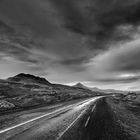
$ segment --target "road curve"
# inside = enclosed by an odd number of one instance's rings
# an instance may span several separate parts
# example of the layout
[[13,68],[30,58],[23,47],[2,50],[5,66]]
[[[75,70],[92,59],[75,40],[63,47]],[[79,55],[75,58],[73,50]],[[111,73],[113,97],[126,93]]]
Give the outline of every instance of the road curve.
[[[91,107],[92,105],[93,107],[95,103],[99,98],[103,98],[101,97],[96,97],[89,99],[80,102],[56,109],[56,110],[42,115],[31,119],[16,125],[0,130],[0,140],[44,140],[48,139],[49,140],[53,140],[57,139],[58,140],[63,138],[64,136],[78,121],[81,118],[86,114]],[[88,121],[91,119],[89,117],[85,125],[85,126],[88,125]],[[95,108],[92,108],[92,112],[94,109]]]

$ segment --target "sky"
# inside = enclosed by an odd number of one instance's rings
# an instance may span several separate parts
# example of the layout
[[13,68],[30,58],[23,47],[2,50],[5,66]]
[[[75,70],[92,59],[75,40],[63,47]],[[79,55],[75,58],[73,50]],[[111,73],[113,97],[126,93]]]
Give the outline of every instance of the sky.
[[70,0],[0,0],[0,77],[1,79],[16,75],[19,73],[29,73],[44,77],[51,82],[71,85],[76,83],[81,82],[87,86],[93,87],[97,87],[106,89],[110,88],[122,90],[140,90],[140,14],[140,0]]

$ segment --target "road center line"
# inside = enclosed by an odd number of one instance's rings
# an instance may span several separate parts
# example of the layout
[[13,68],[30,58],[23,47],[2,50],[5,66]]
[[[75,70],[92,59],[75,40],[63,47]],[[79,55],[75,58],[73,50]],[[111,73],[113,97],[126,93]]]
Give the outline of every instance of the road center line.
[[85,126],[86,128],[90,119],[90,116],[89,116],[85,124]]
[[60,134],[58,139],[56,140],[58,140],[70,129],[81,116],[85,113],[86,109],[83,111],[82,112],[70,125],[65,129],[65,131]]
[[93,112],[96,106],[96,103],[92,109],[92,113]]
[[[80,115],[66,128],[65,131],[62,132],[57,139],[57,140],[61,139],[62,136],[76,123],[77,120],[78,122],[78,120],[86,111],[86,109],[84,109]],[[96,97],[95,96],[94,101],[100,98],[102,97]],[[88,121],[89,121],[90,117],[89,116]],[[83,103],[84,103],[84,102],[83,101]],[[80,102],[80,104],[81,104],[81,103]],[[87,122],[87,123],[88,123],[88,122]]]

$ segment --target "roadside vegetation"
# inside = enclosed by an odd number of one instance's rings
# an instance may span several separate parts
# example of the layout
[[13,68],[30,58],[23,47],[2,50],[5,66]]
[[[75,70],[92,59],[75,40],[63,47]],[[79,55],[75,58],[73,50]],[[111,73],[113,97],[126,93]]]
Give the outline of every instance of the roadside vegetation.
[[[134,93],[129,93],[125,95],[121,94],[118,95],[118,96],[111,98],[107,100],[109,105],[111,108],[116,117],[115,122],[116,120],[116,126],[117,124],[122,131],[121,136],[123,137],[120,139],[125,140],[140,140],[140,94]],[[123,138],[124,134],[126,137],[127,138]],[[115,140],[114,138],[113,140]]]

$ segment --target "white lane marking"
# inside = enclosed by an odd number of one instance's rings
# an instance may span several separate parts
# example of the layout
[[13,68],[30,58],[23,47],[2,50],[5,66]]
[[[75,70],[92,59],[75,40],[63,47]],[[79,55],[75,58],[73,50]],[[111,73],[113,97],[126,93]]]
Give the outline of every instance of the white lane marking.
[[62,132],[57,139],[58,140],[69,130],[80,117],[85,113],[86,109],[83,111],[82,112],[70,125],[65,129],[66,130]]
[[[61,139],[62,136],[71,128],[74,124],[86,111],[86,110],[87,109],[83,110],[81,114],[68,126],[65,130],[65,131],[62,132],[57,139],[57,140]],[[83,101],[83,104],[89,104],[89,103],[97,100],[98,99],[102,98],[104,96],[99,96],[101,97],[94,97],[94,99],[89,99],[91,100],[87,99],[89,100],[85,100],[89,102],[85,103],[85,101]],[[80,102],[79,106],[81,104]],[[90,118],[91,117],[87,118],[90,119]],[[88,119],[88,121],[89,121],[89,120]],[[87,123],[88,123],[88,122],[87,121]]]
[[[64,107],[54,111],[55,112],[51,112],[43,115],[35,118],[27,121],[14,126],[7,128],[3,130],[0,130],[0,134],[2,134],[3,133],[11,130],[17,128],[26,124],[40,119],[48,116],[63,110],[66,109],[72,108],[71,107],[76,105],[77,103],[76,104],[70,105],[66,107]],[[96,97],[93,99],[91,99],[85,100],[89,102],[89,100],[95,100],[99,98],[100,97]],[[86,101],[81,101],[84,102]],[[79,104],[80,103],[78,103],[78,104]]]
[[69,105],[69,106],[61,108],[61,109],[56,110],[53,112],[48,113],[41,116],[35,118],[27,121],[14,126],[3,130],[0,130],[0,134],[1,134],[8,131],[16,128],[24,125],[31,122],[35,121],[44,117],[46,117],[53,114],[63,110],[66,109],[68,109],[72,106],[74,105]]
[[92,109],[92,113],[93,112],[96,106],[96,103]]
[[85,126],[86,128],[90,119],[90,116],[89,116],[85,124]]

